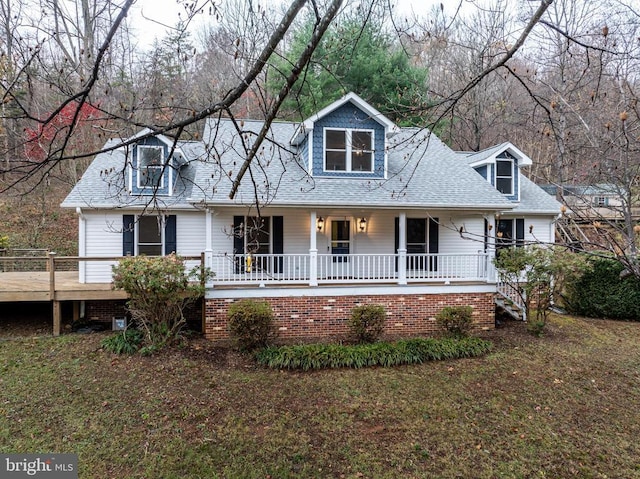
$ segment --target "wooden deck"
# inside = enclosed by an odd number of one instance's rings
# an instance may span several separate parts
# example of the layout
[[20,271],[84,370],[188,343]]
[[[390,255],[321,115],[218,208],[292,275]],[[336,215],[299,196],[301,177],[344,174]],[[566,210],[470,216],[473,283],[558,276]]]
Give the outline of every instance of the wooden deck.
[[16,302],[67,301],[126,299],[127,295],[124,291],[112,289],[111,283],[79,283],[78,271],[58,271],[54,273],[54,279],[52,283],[50,272],[32,271],[34,272],[0,272],[0,302]]

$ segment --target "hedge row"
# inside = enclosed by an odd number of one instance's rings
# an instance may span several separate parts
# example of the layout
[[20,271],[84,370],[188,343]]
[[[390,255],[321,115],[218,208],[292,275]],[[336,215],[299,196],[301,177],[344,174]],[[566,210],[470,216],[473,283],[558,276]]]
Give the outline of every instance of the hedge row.
[[393,342],[382,342],[370,344],[343,345],[331,344],[316,344],[289,346],[269,347],[258,351],[255,356],[258,363],[274,369],[300,369],[304,370],[334,368],[359,368],[371,366],[391,366],[420,363],[431,360],[440,360],[479,356],[488,352],[492,346],[491,342],[473,337],[462,338],[442,338],[412,339]]

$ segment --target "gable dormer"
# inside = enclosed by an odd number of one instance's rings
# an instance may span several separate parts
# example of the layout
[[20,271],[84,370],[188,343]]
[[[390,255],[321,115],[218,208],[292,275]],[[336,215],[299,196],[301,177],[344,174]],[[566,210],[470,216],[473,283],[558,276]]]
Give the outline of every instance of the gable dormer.
[[300,124],[290,143],[298,146],[304,161],[311,176],[322,177],[386,178],[387,160],[386,149],[388,136],[397,131],[397,126],[356,94],[349,93]]
[[[145,129],[137,135],[143,138],[128,147],[129,163],[129,172],[128,176],[130,192],[135,195],[153,195],[172,196],[177,169],[180,165],[184,156],[180,149],[174,146],[174,141],[162,135],[142,137],[152,131]],[[173,156],[169,156],[173,148]]]
[[515,146],[508,142],[467,156],[470,165],[508,199],[512,201],[520,201],[520,168],[524,166],[531,166],[532,160]]

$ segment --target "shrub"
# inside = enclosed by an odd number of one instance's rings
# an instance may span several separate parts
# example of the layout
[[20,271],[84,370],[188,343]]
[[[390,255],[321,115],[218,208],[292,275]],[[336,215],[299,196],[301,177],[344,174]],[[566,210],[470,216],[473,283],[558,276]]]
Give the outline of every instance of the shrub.
[[183,260],[174,254],[166,256],[156,257],[140,256],[123,258],[113,269],[113,280],[114,288],[125,290],[129,296],[127,308],[133,320],[143,332],[146,351],[155,351],[177,340],[186,322],[183,313],[185,308],[204,293],[200,269],[196,267],[186,272]]
[[594,258],[589,261],[591,267],[576,281],[568,287],[567,295],[565,303],[568,309],[573,313],[591,317],[631,320],[640,321],[640,280],[632,276],[624,278],[619,277],[624,269],[623,265],[614,259]]
[[351,337],[358,343],[371,343],[377,341],[383,333],[386,319],[386,312],[384,307],[380,305],[363,305],[353,308],[351,316],[348,325]]
[[381,342],[370,344],[344,345],[330,344],[315,344],[291,346],[269,347],[258,351],[255,356],[258,363],[274,369],[299,369],[306,370],[332,368],[360,368],[370,366],[383,366],[387,367],[405,364],[415,364],[430,360],[440,360],[479,356],[490,351],[492,343],[488,341],[472,337],[465,338],[415,339],[399,341],[393,343]]
[[439,328],[447,332],[451,335],[457,337],[463,337],[468,335],[472,327],[472,314],[473,308],[470,306],[445,306],[436,316],[436,321]]
[[258,301],[246,299],[234,303],[229,307],[228,316],[228,321],[231,338],[235,341],[237,347],[243,351],[252,351],[258,348],[265,347],[276,335],[274,327],[274,317],[273,312],[269,303],[265,301]]
[[139,330],[134,328],[130,328],[102,340],[101,344],[106,350],[116,354],[134,354],[139,350],[143,340],[143,333]]

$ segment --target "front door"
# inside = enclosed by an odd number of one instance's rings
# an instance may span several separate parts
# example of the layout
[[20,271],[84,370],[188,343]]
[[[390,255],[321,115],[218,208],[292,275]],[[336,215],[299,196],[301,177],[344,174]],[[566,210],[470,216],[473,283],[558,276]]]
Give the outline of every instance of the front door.
[[330,251],[332,256],[331,260],[332,276],[337,279],[349,277],[350,267],[351,237],[351,225],[349,220],[331,220],[331,232]]

